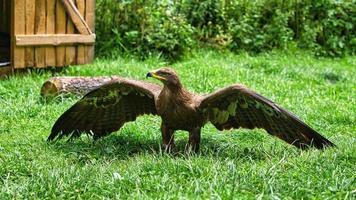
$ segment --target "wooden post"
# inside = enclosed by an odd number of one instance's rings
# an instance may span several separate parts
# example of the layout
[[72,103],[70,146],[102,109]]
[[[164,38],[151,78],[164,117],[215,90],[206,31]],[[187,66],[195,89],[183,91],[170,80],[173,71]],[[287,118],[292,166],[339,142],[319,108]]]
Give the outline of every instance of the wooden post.
[[[25,7],[26,5],[23,0],[14,0],[13,3],[13,7],[14,11],[12,20],[17,23],[13,23],[12,22],[14,30],[13,32],[16,36],[16,34],[25,34]],[[12,62],[14,67],[17,68],[24,68],[25,66],[25,48],[23,47],[17,47],[13,42],[13,49]]]
[[[95,33],[95,0],[86,0],[85,18],[86,21],[91,30],[92,33]],[[88,62],[93,61],[94,57],[94,45],[90,45],[92,46],[88,46],[87,45],[85,54],[86,58],[86,62]]]
[[[46,1],[42,0],[36,0],[36,4],[35,25],[35,34],[45,34],[46,32]],[[44,47],[36,47],[35,50],[35,55],[36,67],[45,67],[46,65],[46,48]]]
[[[47,0],[47,6],[46,27],[46,34],[55,34],[55,11],[56,1],[54,0]],[[55,47],[54,47],[48,46],[50,47],[46,47],[46,66],[55,66],[56,64],[55,51]]]
[[[72,65],[76,64],[76,47],[74,46],[67,46],[66,49],[66,65]],[[73,34],[75,30],[75,28],[72,20],[69,16],[67,19],[67,28],[66,33],[69,34]],[[68,0],[70,1],[72,0]]]
[[[35,0],[26,0],[26,35],[32,35],[34,34],[35,16],[35,11],[36,13],[35,6]],[[28,66],[32,67],[35,66],[34,59],[34,48],[32,47],[26,47],[25,54],[26,54],[25,59],[25,64],[28,68]]]
[[[59,34],[65,34],[66,32],[66,15],[64,7],[62,3],[62,0],[56,0],[56,33]],[[63,46],[59,46],[61,47],[56,47],[56,66],[64,66],[66,62],[65,61],[65,47]]]
[[[85,54],[86,46],[84,45],[78,45],[77,50],[77,64],[84,64],[86,62],[85,59]],[[76,4],[79,12],[81,16],[85,16],[85,4],[86,4],[85,0],[76,0]]]

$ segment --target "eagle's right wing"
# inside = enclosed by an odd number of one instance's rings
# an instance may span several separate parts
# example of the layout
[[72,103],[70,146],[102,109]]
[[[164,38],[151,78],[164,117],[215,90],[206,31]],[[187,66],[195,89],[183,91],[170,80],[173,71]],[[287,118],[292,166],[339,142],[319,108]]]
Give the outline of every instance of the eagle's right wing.
[[145,114],[156,114],[155,100],[161,90],[161,86],[154,84],[142,81],[124,79],[119,81],[114,81],[95,89],[87,94],[59,117],[59,118],[55,123],[49,136],[48,141],[61,138],[64,136],[78,137],[83,132],[85,132],[93,135],[94,139],[96,139],[109,134],[121,128],[124,123],[135,120],[137,116]]
[[335,146],[331,142],[314,130],[291,113],[264,97],[241,85],[233,85],[221,89],[204,97],[201,101],[199,108],[201,110],[206,114],[214,126],[220,130],[235,128],[249,128],[247,129],[260,128],[265,129],[268,133],[275,136],[299,148],[305,148],[311,146],[313,146],[320,149],[326,146]]

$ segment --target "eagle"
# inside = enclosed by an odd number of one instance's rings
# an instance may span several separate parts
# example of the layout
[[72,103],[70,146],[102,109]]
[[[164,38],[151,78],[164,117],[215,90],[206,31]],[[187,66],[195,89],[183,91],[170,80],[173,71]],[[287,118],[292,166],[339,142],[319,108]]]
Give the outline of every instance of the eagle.
[[189,139],[186,148],[193,152],[198,152],[201,138],[201,128],[210,121],[219,131],[242,128],[252,129],[257,128],[263,129],[271,135],[275,136],[296,147],[302,149],[313,147],[320,149],[335,145],[290,112],[261,95],[240,84],[233,84],[206,95],[193,94],[184,88],[176,72],[172,68],[164,67],[159,69],[148,72],[146,76],[154,78],[162,82],[163,86],[145,81],[129,79],[125,78],[107,83],[93,90],[88,93],[60,116],[53,126],[47,141],[56,140],[68,135],[69,139],[78,137],[84,132],[96,139],[100,138],[120,129],[127,122],[134,121],[139,116],[146,114],[159,115],[161,119],[162,146],[166,151],[175,147],[174,134],[176,130],[189,131]]

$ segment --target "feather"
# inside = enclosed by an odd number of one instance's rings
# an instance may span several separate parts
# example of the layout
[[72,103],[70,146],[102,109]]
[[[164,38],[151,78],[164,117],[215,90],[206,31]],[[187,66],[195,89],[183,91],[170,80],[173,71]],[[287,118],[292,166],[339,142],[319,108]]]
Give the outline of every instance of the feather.
[[60,116],[58,120],[55,123],[48,138],[49,141],[62,138],[64,136],[78,137],[83,132],[92,133],[95,139],[99,138],[119,129],[126,122],[135,120],[139,116],[145,114],[156,114],[155,104],[154,100],[161,90],[161,87],[157,85],[140,81],[130,80],[121,80],[119,81],[114,81],[100,87],[90,92]]
[[[309,146],[313,146],[320,149],[326,146],[334,146],[334,144],[332,143],[299,119],[293,114],[277,105],[270,100],[252,91],[241,85],[233,85],[224,88],[202,98],[199,107],[200,110],[205,110],[205,114],[213,124],[213,125],[219,129],[239,128],[241,127],[250,129],[257,128],[265,129],[268,133],[277,137],[299,148],[305,148]],[[231,102],[225,110],[218,107],[227,101]],[[229,113],[228,119],[222,118],[220,117],[226,113]],[[235,107],[231,105],[235,103]],[[233,113],[232,109],[236,109]]]

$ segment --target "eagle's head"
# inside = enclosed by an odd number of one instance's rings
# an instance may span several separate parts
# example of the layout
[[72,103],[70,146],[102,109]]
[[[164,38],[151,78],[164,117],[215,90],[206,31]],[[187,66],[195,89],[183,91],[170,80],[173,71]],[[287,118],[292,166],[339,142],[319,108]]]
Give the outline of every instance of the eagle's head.
[[162,68],[148,72],[146,76],[147,77],[152,77],[158,80],[160,80],[163,84],[169,88],[174,88],[181,87],[181,84],[179,78],[177,74],[172,68],[166,67],[162,67]]

